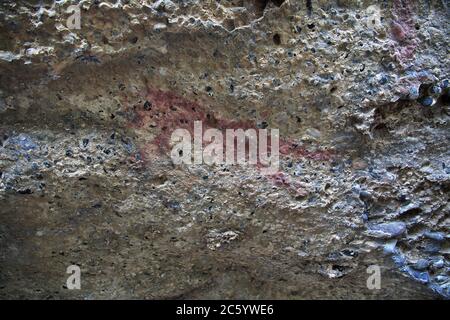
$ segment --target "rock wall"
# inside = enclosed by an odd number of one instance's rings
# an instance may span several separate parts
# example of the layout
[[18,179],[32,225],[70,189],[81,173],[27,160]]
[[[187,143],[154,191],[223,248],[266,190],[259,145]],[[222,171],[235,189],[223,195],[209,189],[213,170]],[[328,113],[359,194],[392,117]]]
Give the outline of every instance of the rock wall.
[[[450,183],[448,51],[449,25],[448,1],[265,0],[37,1],[1,1],[0,11],[0,298],[65,298],[88,299],[117,298],[350,298],[373,299],[418,298],[449,298],[449,189]],[[220,165],[175,165],[170,156],[172,132],[179,127],[191,130],[196,119],[211,128],[275,128],[280,130],[280,166],[277,174],[263,174],[258,166]],[[72,264],[81,267],[82,290],[68,290],[66,268]],[[381,266],[381,289],[367,289],[367,268],[372,265]],[[69,27],[73,12],[66,9],[75,4],[80,11],[80,29]]]

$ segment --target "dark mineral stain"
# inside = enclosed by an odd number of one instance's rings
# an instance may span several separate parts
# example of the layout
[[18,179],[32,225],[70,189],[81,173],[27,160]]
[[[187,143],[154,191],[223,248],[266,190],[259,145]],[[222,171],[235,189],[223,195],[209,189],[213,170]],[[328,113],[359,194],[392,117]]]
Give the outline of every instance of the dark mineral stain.
[[306,0],[306,6],[308,14],[309,15],[311,15],[313,10],[312,1],[313,0]]

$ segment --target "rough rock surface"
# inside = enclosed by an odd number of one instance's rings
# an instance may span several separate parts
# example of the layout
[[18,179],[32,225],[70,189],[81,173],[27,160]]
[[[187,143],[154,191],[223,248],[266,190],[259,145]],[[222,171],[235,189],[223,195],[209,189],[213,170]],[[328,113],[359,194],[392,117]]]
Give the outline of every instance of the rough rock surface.
[[[1,1],[0,8],[0,298],[292,298],[449,298],[449,194],[450,180],[448,58],[449,20],[448,1],[256,0],[201,0],[33,1]],[[213,128],[280,128],[282,156],[279,173],[267,177],[255,166],[173,165],[170,154],[169,134],[178,127],[191,128],[194,120],[202,120]],[[82,290],[66,289],[66,268],[73,264],[81,266]],[[368,290],[366,268],[378,264],[382,269],[381,290]],[[81,29],[68,29],[66,7],[78,3],[81,9]]]

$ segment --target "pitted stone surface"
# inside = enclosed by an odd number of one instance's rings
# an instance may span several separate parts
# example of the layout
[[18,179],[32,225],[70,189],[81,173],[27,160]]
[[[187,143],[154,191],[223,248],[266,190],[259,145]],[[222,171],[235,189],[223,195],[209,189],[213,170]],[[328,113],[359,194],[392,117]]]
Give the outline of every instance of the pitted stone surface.
[[[449,183],[450,179],[448,58],[449,16],[447,1],[293,1],[161,0],[67,1],[2,1],[0,11],[0,298],[66,298],[89,299],[112,298],[374,298],[449,298]],[[279,128],[281,160],[278,174],[266,176],[255,166],[174,165],[170,157],[170,133],[177,128],[191,128],[196,119],[213,128]],[[66,267],[75,264],[82,268],[82,290],[66,289]],[[382,267],[382,290],[369,290],[366,285],[369,265]],[[81,30],[67,28],[67,7],[75,4],[80,6]]]

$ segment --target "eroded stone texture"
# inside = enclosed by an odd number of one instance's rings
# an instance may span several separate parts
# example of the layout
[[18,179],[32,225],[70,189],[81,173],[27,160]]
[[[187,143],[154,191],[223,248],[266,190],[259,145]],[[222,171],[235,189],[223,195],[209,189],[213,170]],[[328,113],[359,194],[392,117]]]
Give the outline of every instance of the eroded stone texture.
[[[0,141],[0,296],[4,298],[319,298],[449,298],[449,174],[448,1],[288,1],[165,0],[63,1],[3,1],[0,5]],[[169,157],[171,132],[177,128],[191,129],[195,119],[215,128],[280,128],[280,172],[266,177],[257,166],[174,165]],[[82,274],[82,290],[66,289],[66,267],[79,264]],[[382,289],[368,290],[366,268],[371,265],[382,266]],[[68,5],[80,3],[81,30],[67,29]]]

